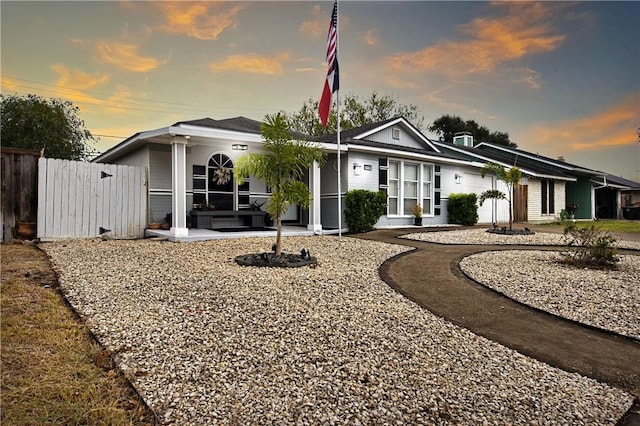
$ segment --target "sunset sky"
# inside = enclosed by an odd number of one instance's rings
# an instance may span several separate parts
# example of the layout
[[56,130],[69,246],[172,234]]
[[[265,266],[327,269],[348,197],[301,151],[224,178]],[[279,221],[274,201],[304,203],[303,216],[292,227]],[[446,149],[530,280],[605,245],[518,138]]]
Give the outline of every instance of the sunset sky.
[[[472,119],[494,131],[505,131],[520,148],[551,157],[563,156],[574,163],[640,181],[640,146],[636,130],[640,125],[640,2],[418,2],[340,1],[339,48],[341,96],[353,94],[365,99],[373,92],[394,97],[401,104],[417,104],[427,124],[446,113]],[[3,95],[31,93],[71,100],[78,107],[88,129],[101,140],[94,148],[101,152],[137,132],[164,127],[176,122],[207,117],[217,119],[243,116],[262,121],[265,114],[297,111],[308,98],[319,99],[326,74],[324,58],[332,1],[270,2],[148,2],[116,1],[38,2],[1,1],[1,79]]]

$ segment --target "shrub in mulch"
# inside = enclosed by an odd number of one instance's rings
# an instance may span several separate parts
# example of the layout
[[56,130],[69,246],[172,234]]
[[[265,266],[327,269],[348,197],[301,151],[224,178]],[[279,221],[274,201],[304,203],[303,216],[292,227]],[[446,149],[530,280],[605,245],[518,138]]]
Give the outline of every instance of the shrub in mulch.
[[308,251],[303,249],[300,254],[294,254],[282,253],[279,256],[274,253],[256,253],[237,256],[235,259],[236,263],[243,266],[270,267],[291,268],[307,266],[315,267],[317,264],[317,260],[315,257],[311,257]]
[[506,235],[533,235],[536,233],[528,228],[520,229],[522,230],[509,229],[506,227],[501,227],[499,228],[495,226],[487,230],[486,232],[495,234]]

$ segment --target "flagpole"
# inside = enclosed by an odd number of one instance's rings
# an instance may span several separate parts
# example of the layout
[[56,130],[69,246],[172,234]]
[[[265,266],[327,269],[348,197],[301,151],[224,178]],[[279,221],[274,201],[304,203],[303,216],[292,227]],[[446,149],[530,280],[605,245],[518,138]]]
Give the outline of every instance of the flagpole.
[[[340,240],[342,236],[342,220],[341,179],[341,164],[340,133],[340,104],[339,87],[336,93],[336,101],[337,123],[337,186],[338,198],[337,202],[338,214],[338,234]],[[338,31],[339,27],[339,7],[338,0],[336,0],[336,58],[338,58],[339,50],[340,31]]]

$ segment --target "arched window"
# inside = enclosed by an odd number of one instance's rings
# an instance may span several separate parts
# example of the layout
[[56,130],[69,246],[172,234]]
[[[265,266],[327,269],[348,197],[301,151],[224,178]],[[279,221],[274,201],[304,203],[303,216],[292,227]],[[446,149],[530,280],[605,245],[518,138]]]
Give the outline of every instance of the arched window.
[[235,183],[233,172],[233,161],[226,155],[220,153],[212,155],[208,162],[207,169],[207,194],[208,204],[214,206],[218,210],[234,210],[235,206],[235,195],[234,191]]

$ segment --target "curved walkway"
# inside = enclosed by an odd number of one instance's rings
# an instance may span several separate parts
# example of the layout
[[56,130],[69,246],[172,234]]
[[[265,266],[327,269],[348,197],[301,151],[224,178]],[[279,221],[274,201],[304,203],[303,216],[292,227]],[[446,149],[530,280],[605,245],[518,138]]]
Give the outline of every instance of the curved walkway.
[[521,353],[567,371],[578,373],[629,391],[637,396],[640,391],[640,341],[579,324],[527,306],[502,295],[466,277],[457,265],[463,257],[479,252],[497,250],[539,250],[544,248],[539,246],[445,245],[402,239],[396,237],[415,231],[414,229],[375,230],[354,237],[413,247],[417,249],[390,259],[381,266],[380,273],[382,279],[399,292],[435,314],[485,337],[516,350]]

